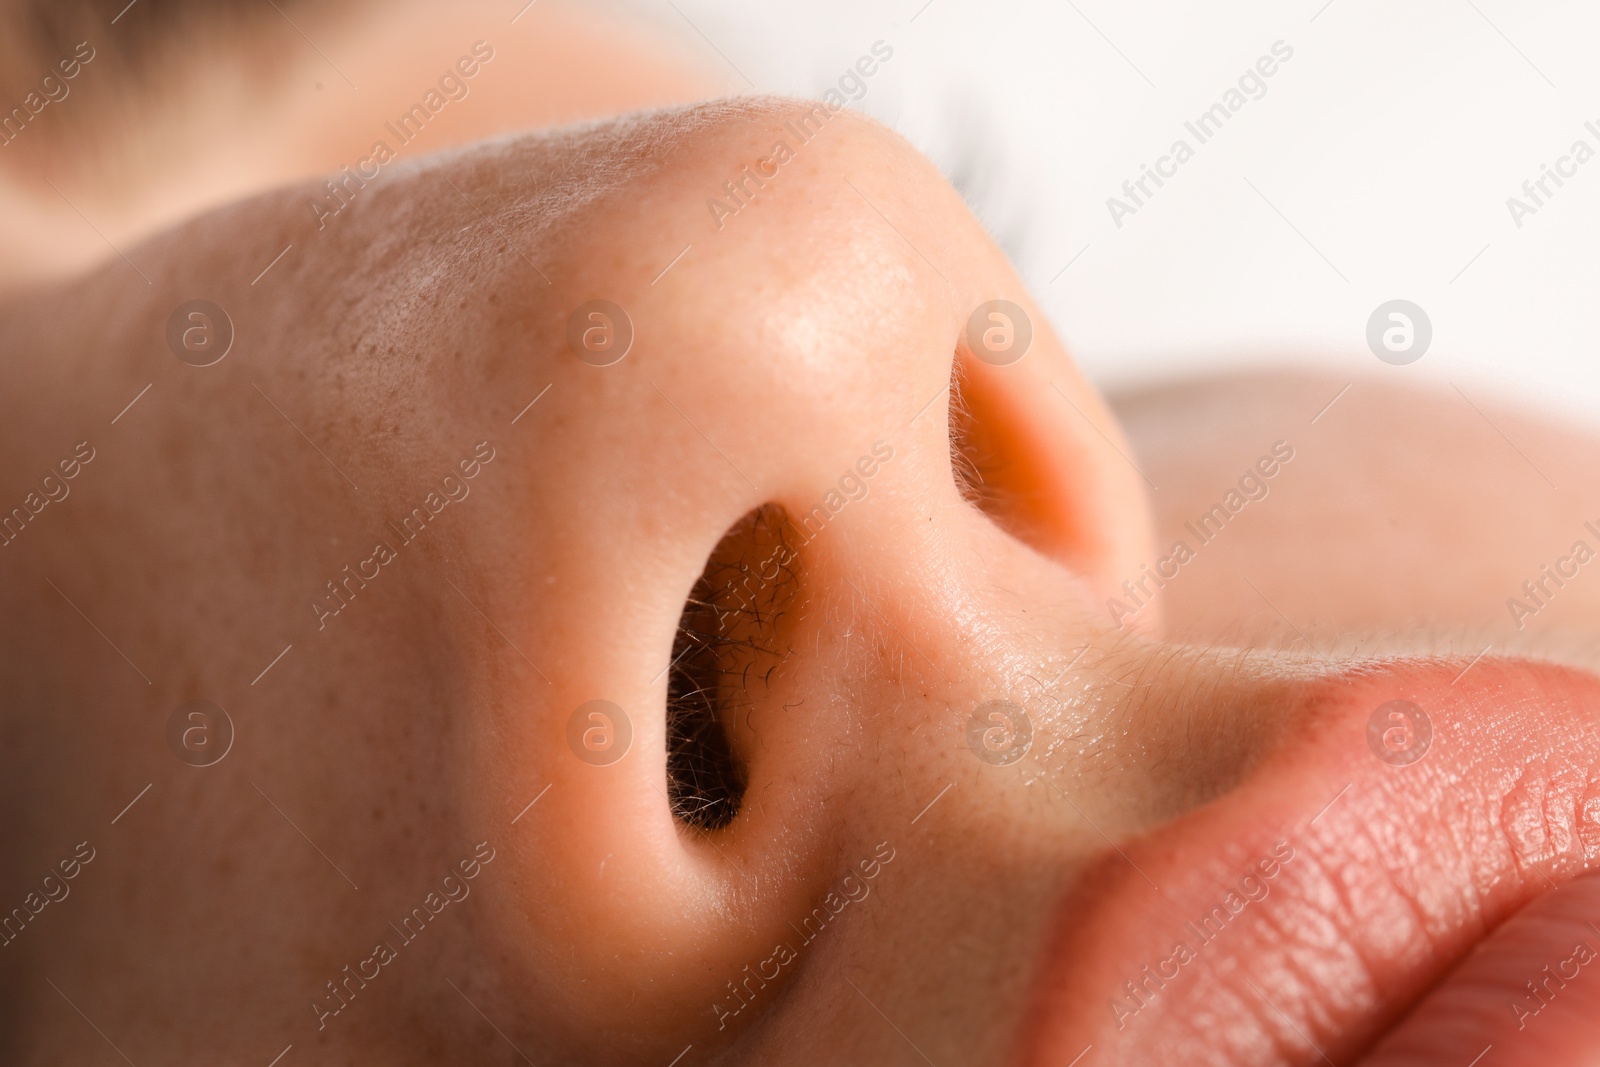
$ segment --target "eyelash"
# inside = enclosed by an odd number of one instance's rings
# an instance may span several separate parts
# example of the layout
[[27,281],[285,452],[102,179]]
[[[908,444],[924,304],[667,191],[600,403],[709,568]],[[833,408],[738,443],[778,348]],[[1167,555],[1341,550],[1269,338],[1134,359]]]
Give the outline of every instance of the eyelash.
[[769,504],[753,510],[725,534],[690,593],[681,616],[672,652],[666,712],[668,798],[675,819],[697,829],[710,832],[727,826],[737,814],[746,786],[745,768],[730,739],[736,716],[755,707],[755,685],[768,683],[783,659],[781,624],[798,591],[798,559],[783,535],[789,518],[780,506]]

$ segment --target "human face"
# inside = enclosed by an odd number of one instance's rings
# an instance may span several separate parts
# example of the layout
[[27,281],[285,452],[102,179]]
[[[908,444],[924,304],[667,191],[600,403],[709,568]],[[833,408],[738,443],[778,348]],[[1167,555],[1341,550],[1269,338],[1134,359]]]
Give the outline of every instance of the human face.
[[[109,1041],[133,1060],[316,1053],[363,1062],[1069,1063],[1087,1047],[1103,1062],[1340,1063],[1368,1048],[1490,929],[1535,895],[1593,863],[1594,680],[1580,670],[1493,655],[1302,653],[1170,640],[1194,619],[1108,608],[1168,552],[1130,444],[987,237],[936,172],[894,135],[845,113],[762,99],[667,111],[397,163],[330,220],[306,211],[316,185],[273,191],[170,231],[131,253],[150,284],[119,266],[9,302],[2,317],[8,349],[38,355],[6,366],[8,484],[29,514],[4,550],[9,757],[8,883],[24,901],[37,872],[77,870],[6,942],[14,1060],[90,1059]],[[1281,496],[1314,450],[1274,436],[1240,468]],[[670,762],[669,709],[697,693],[715,752]],[[792,155],[727,218],[706,204],[782,141]],[[686,767],[728,786],[720,816],[696,824]],[[30,484],[74,458],[70,495],[32,511]],[[1024,357],[994,360],[986,330],[1032,322]],[[259,273],[289,243],[301,254]]]

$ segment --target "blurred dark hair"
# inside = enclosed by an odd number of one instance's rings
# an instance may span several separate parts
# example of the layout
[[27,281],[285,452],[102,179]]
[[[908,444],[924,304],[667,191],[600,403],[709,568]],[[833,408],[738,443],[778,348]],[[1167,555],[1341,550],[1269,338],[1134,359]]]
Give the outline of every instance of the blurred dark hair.
[[[92,48],[93,59],[70,84],[71,102],[28,125],[27,135],[17,137],[7,158],[18,165],[36,149],[88,162],[126,146],[125,136],[144,115],[204,91],[196,79],[216,71],[215,62],[226,62],[231,73],[248,78],[268,74],[296,53],[289,43],[298,31],[288,22],[309,5],[299,0],[0,0],[0,114],[10,113],[31,93],[46,92],[59,78],[58,66],[76,54],[82,57]],[[357,7],[348,0],[331,0],[323,9]],[[246,40],[273,47],[242,47]]]
[[[98,50],[118,56],[124,69],[136,69],[141,60],[161,53],[164,44],[206,29],[235,29],[266,14],[276,18],[271,0],[132,0],[4,0],[0,0],[0,78],[8,83],[33,81],[61,55],[70,54],[77,43],[87,40]],[[299,7],[295,0],[275,0],[283,7]]]

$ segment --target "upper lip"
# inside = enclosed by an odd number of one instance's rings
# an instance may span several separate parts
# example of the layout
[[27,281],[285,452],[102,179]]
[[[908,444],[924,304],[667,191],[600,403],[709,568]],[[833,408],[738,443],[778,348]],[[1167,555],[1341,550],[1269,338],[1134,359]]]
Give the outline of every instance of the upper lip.
[[[1064,1067],[1089,1049],[1094,1063],[1271,1065],[1349,1062],[1367,1048],[1480,939],[1533,896],[1584,871],[1600,854],[1600,680],[1584,672],[1531,661],[1485,658],[1462,677],[1460,661],[1400,660],[1324,677],[1298,690],[1285,732],[1256,770],[1231,793],[1105,855],[1062,899],[1036,983],[1019,1059],[1026,1067]],[[1433,736],[1424,758],[1402,766],[1379,758],[1367,737],[1372,711],[1395,699],[1411,701],[1427,713]]]

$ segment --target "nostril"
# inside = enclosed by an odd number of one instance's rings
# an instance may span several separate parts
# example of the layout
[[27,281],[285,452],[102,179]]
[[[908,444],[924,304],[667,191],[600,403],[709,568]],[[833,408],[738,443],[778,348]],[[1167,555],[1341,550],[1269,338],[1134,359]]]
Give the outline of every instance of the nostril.
[[674,643],[669,674],[666,724],[668,796],[674,818],[699,830],[717,830],[729,824],[737,814],[747,784],[744,764],[732,740],[737,717],[747,714],[784,655],[785,616],[798,590],[798,555],[785,539],[786,514],[779,505],[766,504],[749,513],[725,533],[687,598]]
[[[947,431],[954,485],[979,512],[1016,540],[1073,572],[1093,598],[1118,594],[1122,582],[1152,554],[1147,486],[1155,488],[1138,470],[1113,416],[1090,384],[1075,371],[1052,334],[1034,328],[1028,312],[1014,301],[995,299],[978,305],[955,340]],[[1139,629],[1155,629],[1157,611],[1137,623]]]
[[962,496],[1005,531],[1025,543],[1049,553],[1052,510],[1034,467],[1028,463],[1024,446],[1009,427],[1012,419],[973,373],[960,352],[952,365],[949,410],[949,432],[952,475]]

